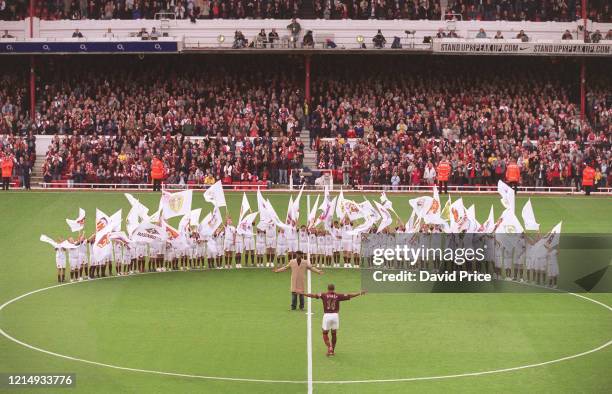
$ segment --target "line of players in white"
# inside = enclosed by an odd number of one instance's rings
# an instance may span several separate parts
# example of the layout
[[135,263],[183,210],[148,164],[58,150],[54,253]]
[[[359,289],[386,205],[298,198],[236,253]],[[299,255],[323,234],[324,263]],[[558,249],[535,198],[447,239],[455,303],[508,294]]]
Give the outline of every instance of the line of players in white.
[[[434,272],[450,271],[458,269],[492,274],[495,279],[521,282],[525,281],[556,288],[559,273],[558,254],[558,245],[552,244],[545,234],[537,233],[498,234],[492,233],[444,233],[439,225],[422,224],[418,233],[405,232],[403,226],[398,226],[394,229],[387,228],[380,234],[365,233],[361,241],[361,251],[366,267],[374,267],[373,260],[375,249],[395,249],[397,245],[418,249],[442,250],[446,248],[455,250],[478,246],[484,248],[484,259],[479,261],[475,259],[460,261],[455,257],[455,261],[443,261],[438,258],[420,258],[410,264],[400,259],[386,260],[382,268],[410,269],[427,270]],[[433,252],[430,256],[436,256]]]
[[[74,281],[97,277],[112,275],[114,262],[116,275],[127,275],[145,271],[146,264],[148,271],[185,270],[202,268],[223,269],[249,267],[273,267],[283,265],[299,251],[310,254],[310,262],[318,266],[339,267],[350,268],[359,268],[361,244],[361,235],[351,233],[353,226],[347,218],[342,222],[336,222],[328,229],[299,227],[292,223],[285,230],[273,224],[266,225],[263,229],[250,229],[238,231],[228,216],[225,224],[219,227],[212,235],[200,237],[197,231],[192,232],[186,245],[178,247],[167,241],[139,242],[123,242],[119,240],[112,240],[113,248],[112,256],[98,262],[90,259],[89,246],[93,243],[95,236],[87,238],[82,234],[76,238],[68,238],[69,242],[78,246],[70,249],[60,248],[55,249],[56,264],[59,282],[64,282],[67,262],[70,268],[70,280]],[[60,244],[64,239],[57,239]]]
[[[337,267],[358,268],[362,264],[372,268],[373,249],[378,248],[392,248],[405,242],[412,247],[441,248],[444,239],[445,247],[460,248],[471,242],[466,237],[480,236],[485,238],[479,241],[486,246],[485,261],[467,261],[461,269],[474,270],[493,274],[496,279],[526,281],[556,287],[558,273],[557,248],[547,245],[547,239],[539,233],[510,235],[519,242],[510,243],[493,234],[442,233],[440,226],[423,224],[418,233],[407,233],[403,224],[386,228],[381,234],[375,234],[375,228],[363,235],[353,232],[353,225],[347,218],[341,222],[336,221],[329,229],[291,226],[285,230],[270,223],[262,229],[239,231],[228,216],[225,223],[211,235],[201,238],[195,230],[184,247],[176,247],[170,242],[129,242],[111,241],[113,245],[113,256],[97,263],[89,258],[89,245],[93,242],[94,236],[87,239],[82,235],[75,239],[68,237],[68,241],[79,247],[71,249],[56,248],[56,262],[59,283],[64,281],[67,262],[70,268],[70,281],[112,275],[114,262],[116,275],[128,275],[147,271],[187,270],[204,268],[215,269],[253,267],[273,267],[283,265],[299,251],[310,254],[310,262],[316,266]],[[411,267],[436,271],[458,268],[451,262],[445,263],[437,259],[421,259]],[[390,261],[384,265],[388,268],[403,268],[407,265],[400,261]],[[441,234],[434,238],[429,234]]]

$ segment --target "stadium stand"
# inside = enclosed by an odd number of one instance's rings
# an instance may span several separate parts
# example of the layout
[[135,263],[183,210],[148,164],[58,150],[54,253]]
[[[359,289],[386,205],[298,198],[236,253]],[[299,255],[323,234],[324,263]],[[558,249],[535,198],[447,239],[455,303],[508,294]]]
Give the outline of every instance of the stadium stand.
[[[318,168],[335,170],[336,181],[357,185],[425,185],[435,183],[435,167],[443,156],[449,157],[453,166],[452,183],[458,185],[494,185],[503,175],[510,159],[517,159],[523,168],[523,186],[578,186],[582,165],[587,159],[599,163],[601,172],[598,176],[602,186],[610,184],[610,138],[611,134],[609,89],[610,81],[605,72],[606,62],[592,64],[592,79],[593,89],[588,99],[589,122],[580,120],[574,67],[555,66],[551,61],[483,59],[453,59],[428,60],[416,59],[408,65],[401,60],[394,64],[365,64],[357,62],[328,61],[313,86],[313,112],[310,119],[311,139],[317,151]],[[349,172],[349,177],[344,177],[342,172]]]
[[[581,18],[581,5],[579,1],[549,0],[540,1],[530,0],[521,1],[499,0],[452,0],[441,2],[437,0],[404,0],[400,1],[382,0],[305,0],[284,0],[280,1],[264,0],[230,0],[164,1],[144,1],[94,0],[87,2],[71,1],[48,1],[35,3],[35,15],[45,20],[116,19],[130,20],[145,19],[153,19],[161,15],[175,19],[242,19],[246,18],[265,19],[287,19],[297,16],[307,19],[315,18],[324,19],[372,19],[437,20],[444,19],[493,21],[497,20],[512,21],[573,21]],[[24,0],[5,0],[0,15],[1,20],[19,20],[27,17],[29,2]],[[612,22],[609,2],[603,0],[589,1],[588,18],[597,22]]]

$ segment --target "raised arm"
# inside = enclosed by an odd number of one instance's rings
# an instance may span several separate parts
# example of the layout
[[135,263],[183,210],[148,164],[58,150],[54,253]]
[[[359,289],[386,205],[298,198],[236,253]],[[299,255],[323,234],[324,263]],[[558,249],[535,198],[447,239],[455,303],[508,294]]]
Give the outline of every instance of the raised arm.
[[324,274],[323,273],[323,271],[309,264],[308,267],[308,269],[320,275]]
[[349,297],[349,299],[357,297],[363,295],[364,295],[368,292],[365,290],[363,290],[359,292],[349,293],[345,294]]
[[276,273],[282,272],[287,270],[289,267],[289,263],[288,263],[283,266],[278,268],[274,268],[272,271]]

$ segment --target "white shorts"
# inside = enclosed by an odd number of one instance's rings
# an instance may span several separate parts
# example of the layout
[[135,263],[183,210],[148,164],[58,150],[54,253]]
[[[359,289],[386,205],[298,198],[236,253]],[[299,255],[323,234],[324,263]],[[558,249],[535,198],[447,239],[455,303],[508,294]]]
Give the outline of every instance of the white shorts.
[[276,237],[272,237],[272,238],[266,236],[265,241],[266,248],[275,248],[276,241]]
[[242,237],[237,237],[236,240],[235,247],[235,251],[236,253],[240,253],[244,252],[244,241]]
[[56,261],[56,266],[58,269],[63,268],[61,269],[65,268],[66,264],[66,262],[65,261],[57,260]]
[[347,252],[352,252],[352,240],[342,240],[342,251]]
[[511,254],[504,254],[503,257],[503,267],[506,269],[510,269],[512,266],[514,262],[513,259],[513,255]]
[[336,330],[339,328],[339,314],[337,313],[324,313],[322,323],[322,327],[323,331]]
[[558,263],[556,258],[553,259],[549,258],[548,265],[547,263],[546,270],[547,276],[558,276],[559,274],[559,268]]
[[352,247],[352,252],[355,254],[359,254],[361,251],[361,246],[359,242],[353,242]]
[[244,236],[243,239],[243,246],[244,250],[249,251],[255,250],[255,242],[254,237],[250,237]]
[[230,242],[224,242],[224,251],[229,252],[233,252],[234,250],[234,244]]
[[265,243],[257,243],[256,246],[255,250],[257,255],[262,255],[266,253],[266,248]]
[[276,254],[279,255],[283,255],[287,253],[288,249],[286,244],[282,243],[278,243],[276,249]]
[[207,243],[206,252],[206,256],[209,258],[213,258],[217,257],[218,252],[216,243],[214,242],[208,241]]
[[337,239],[334,239],[332,247],[333,251],[334,252],[338,252],[342,251],[342,244],[341,240]]
[[73,269],[77,268],[79,266],[79,262],[78,258],[69,258],[70,268]]
[[297,252],[298,250],[298,243],[297,239],[295,240],[288,240],[287,244],[288,244],[287,248],[289,252]]

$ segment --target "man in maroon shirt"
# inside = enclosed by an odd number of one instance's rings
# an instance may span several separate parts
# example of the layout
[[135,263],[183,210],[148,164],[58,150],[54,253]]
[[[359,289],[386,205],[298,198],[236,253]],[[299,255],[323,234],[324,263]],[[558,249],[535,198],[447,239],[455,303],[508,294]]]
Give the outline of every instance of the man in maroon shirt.
[[[327,356],[332,356],[336,354],[334,353],[337,339],[337,330],[339,327],[339,310],[341,301],[345,301],[358,296],[366,294],[366,291],[342,294],[340,293],[336,293],[334,284],[329,284],[327,293],[307,294],[303,294],[307,297],[319,299],[323,300],[323,306],[324,312],[322,326],[323,340],[328,349]],[[330,344],[328,334],[331,329],[332,339]]]

